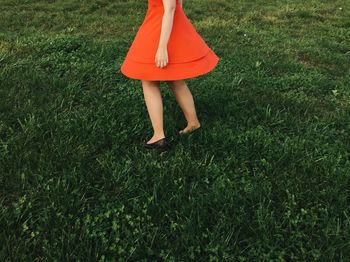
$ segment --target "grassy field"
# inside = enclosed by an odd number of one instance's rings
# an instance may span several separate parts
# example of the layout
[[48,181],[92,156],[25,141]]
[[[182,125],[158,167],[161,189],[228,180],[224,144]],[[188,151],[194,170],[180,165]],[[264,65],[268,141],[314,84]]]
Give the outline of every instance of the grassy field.
[[162,82],[165,132],[173,146],[172,151],[161,154],[144,150],[139,143],[143,137],[151,137],[152,131],[139,81],[126,78],[120,71],[120,66],[147,10],[147,0],[50,1],[0,0],[0,261],[283,261],[350,261],[350,1],[254,0],[184,0],[184,10],[203,38],[221,59],[218,65],[210,74],[186,80],[193,93],[202,127],[192,134],[180,138],[176,133],[187,124],[169,88]]

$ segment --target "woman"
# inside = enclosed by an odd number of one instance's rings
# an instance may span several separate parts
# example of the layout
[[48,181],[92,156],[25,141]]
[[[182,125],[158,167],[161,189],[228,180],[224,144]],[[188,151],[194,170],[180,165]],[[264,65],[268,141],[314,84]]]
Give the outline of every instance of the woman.
[[169,149],[169,144],[164,133],[163,124],[163,107],[160,89],[160,81],[165,81],[172,90],[178,103],[182,110],[187,121],[187,126],[178,132],[184,134],[194,131],[200,127],[200,123],[197,117],[194,101],[191,93],[184,79],[192,78],[197,76],[206,74],[216,67],[219,58],[208,46],[198,33],[185,14],[182,8],[182,0],[148,0],[148,9],[143,22],[138,31],[121,67],[121,72],[129,78],[141,80],[145,102],[152,125],[154,133],[150,139],[143,141],[144,148],[153,149]]

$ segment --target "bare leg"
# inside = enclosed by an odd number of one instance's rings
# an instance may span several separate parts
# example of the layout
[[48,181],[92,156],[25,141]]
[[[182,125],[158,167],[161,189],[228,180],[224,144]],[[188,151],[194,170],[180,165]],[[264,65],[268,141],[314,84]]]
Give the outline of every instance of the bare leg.
[[174,81],[166,81],[170,88],[171,88],[180,107],[183,112],[185,117],[187,121],[187,126],[178,133],[182,134],[187,133],[193,131],[198,128],[200,127],[200,123],[197,117],[194,101],[193,97],[185,81],[183,80],[178,80]]
[[148,143],[152,143],[160,139],[165,137],[163,126],[163,109],[162,98],[160,90],[160,81],[154,81],[142,80],[143,93],[149,116],[150,117],[154,132],[154,134],[151,139],[146,142]]

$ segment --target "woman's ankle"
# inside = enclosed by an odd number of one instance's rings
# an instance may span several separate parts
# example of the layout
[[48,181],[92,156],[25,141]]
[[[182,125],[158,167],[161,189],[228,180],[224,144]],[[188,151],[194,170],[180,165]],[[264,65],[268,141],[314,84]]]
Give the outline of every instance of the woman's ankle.
[[163,133],[159,133],[161,134],[153,134],[152,138],[157,139],[161,139],[165,137],[165,134]]
[[187,126],[192,127],[192,126],[197,127],[195,126],[200,126],[200,122],[198,121],[190,121],[192,122],[188,122],[187,125]]

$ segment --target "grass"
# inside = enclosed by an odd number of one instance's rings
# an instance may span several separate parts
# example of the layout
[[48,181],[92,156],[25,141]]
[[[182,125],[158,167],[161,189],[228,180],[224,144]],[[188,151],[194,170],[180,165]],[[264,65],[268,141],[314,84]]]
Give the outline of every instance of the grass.
[[185,126],[185,119],[170,91],[162,81],[165,131],[173,146],[173,151],[160,154],[144,150],[139,143],[142,137],[150,137],[152,130],[144,102],[140,82],[124,77],[119,70],[128,49],[147,9],[147,1],[75,1],[26,1],[2,0],[0,10],[0,240],[0,256],[2,261],[34,260],[39,261],[89,260],[148,261],[349,261],[350,257],[350,134],[350,22],[350,3],[346,1],[287,1],[184,0],[184,11],[205,40],[221,59],[217,67],[210,74],[187,80],[193,94],[202,128],[184,138],[177,135],[178,130]]

